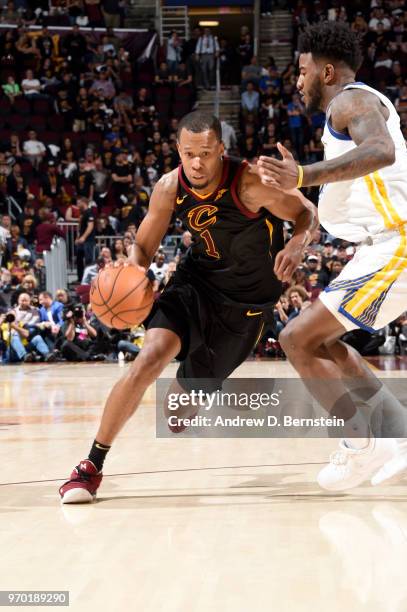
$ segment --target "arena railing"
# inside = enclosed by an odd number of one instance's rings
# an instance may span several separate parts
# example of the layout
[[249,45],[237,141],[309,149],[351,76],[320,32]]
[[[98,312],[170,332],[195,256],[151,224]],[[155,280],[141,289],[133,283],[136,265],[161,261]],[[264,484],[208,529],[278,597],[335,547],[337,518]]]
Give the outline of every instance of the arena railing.
[[66,289],[68,286],[67,263],[67,252],[65,240],[59,237],[54,237],[49,251],[44,251],[43,254],[46,277],[46,291],[47,289],[53,296],[58,289]]
[[123,235],[113,235],[115,236],[107,235],[97,235],[95,238],[96,245],[95,250],[96,248],[96,252],[95,255],[97,256],[98,253],[100,253],[101,248],[106,247],[110,248],[110,249],[113,255],[114,246],[114,242],[119,239],[123,239]]
[[259,52],[260,25],[261,1],[262,0],[254,0],[254,7],[253,16],[254,14],[253,41],[254,42],[253,49],[254,55],[257,56]]
[[16,200],[11,196],[7,194],[6,198],[8,210],[8,213],[11,218],[11,219],[15,220],[22,214],[23,210]]
[[79,234],[79,223],[75,221],[70,222],[65,221],[61,222],[57,222],[57,226],[64,231],[65,235],[66,253],[66,260],[67,270],[70,275],[74,273],[76,268],[75,241]]
[[216,83],[214,101],[214,116],[219,117],[220,96],[221,88],[220,66],[220,63],[219,56],[216,60]]

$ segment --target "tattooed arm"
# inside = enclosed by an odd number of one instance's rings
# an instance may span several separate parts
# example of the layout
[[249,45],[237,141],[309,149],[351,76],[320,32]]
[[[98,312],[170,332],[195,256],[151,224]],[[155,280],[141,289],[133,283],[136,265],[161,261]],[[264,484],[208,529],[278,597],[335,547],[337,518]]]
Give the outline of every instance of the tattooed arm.
[[[395,150],[394,143],[388,131],[386,123],[389,112],[376,95],[357,89],[343,91],[333,102],[330,120],[333,128],[337,131],[343,133],[348,132],[356,146],[354,149],[336,158],[304,166],[303,186],[319,185],[334,182],[354,179],[394,163],[395,159]],[[289,189],[296,186],[298,179],[298,166],[290,153],[283,147],[279,145],[280,152],[283,156],[283,160],[261,157],[258,163],[260,175],[264,184],[277,186],[282,189]]]

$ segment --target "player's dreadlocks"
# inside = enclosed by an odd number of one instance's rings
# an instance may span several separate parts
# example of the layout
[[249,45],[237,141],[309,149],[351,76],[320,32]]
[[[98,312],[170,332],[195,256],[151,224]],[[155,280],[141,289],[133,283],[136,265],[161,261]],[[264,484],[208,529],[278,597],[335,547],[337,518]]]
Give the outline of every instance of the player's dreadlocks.
[[357,34],[350,29],[349,25],[341,22],[326,21],[307,27],[305,31],[300,35],[299,42],[299,53],[311,53],[314,58],[322,58],[336,62],[343,62],[356,72],[362,63],[362,55]]

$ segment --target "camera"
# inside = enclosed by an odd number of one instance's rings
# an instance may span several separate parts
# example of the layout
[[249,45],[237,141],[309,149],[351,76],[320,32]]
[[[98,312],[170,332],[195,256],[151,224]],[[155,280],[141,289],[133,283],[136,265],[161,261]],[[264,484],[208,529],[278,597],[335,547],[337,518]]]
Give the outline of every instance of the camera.
[[83,319],[84,315],[84,310],[82,306],[80,305],[76,305],[74,306],[70,305],[63,310],[62,316],[63,320],[68,321],[72,320],[77,321]]
[[80,305],[78,305],[73,308],[73,317],[75,320],[79,320],[83,319],[84,315],[84,310],[82,306]]
[[6,314],[5,318],[5,322],[10,324],[14,322],[16,318],[14,314],[15,313],[10,312]]

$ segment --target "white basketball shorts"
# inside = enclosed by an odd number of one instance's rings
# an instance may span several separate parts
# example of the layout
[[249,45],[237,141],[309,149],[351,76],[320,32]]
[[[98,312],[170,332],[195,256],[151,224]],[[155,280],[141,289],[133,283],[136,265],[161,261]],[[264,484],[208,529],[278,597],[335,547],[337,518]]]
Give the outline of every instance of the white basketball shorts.
[[360,328],[371,332],[380,329],[400,316],[407,308],[407,226],[402,226],[397,230],[387,231],[373,237],[367,242],[358,247],[352,260],[347,263],[342,271],[319,296],[326,308],[340,321],[347,331]]

